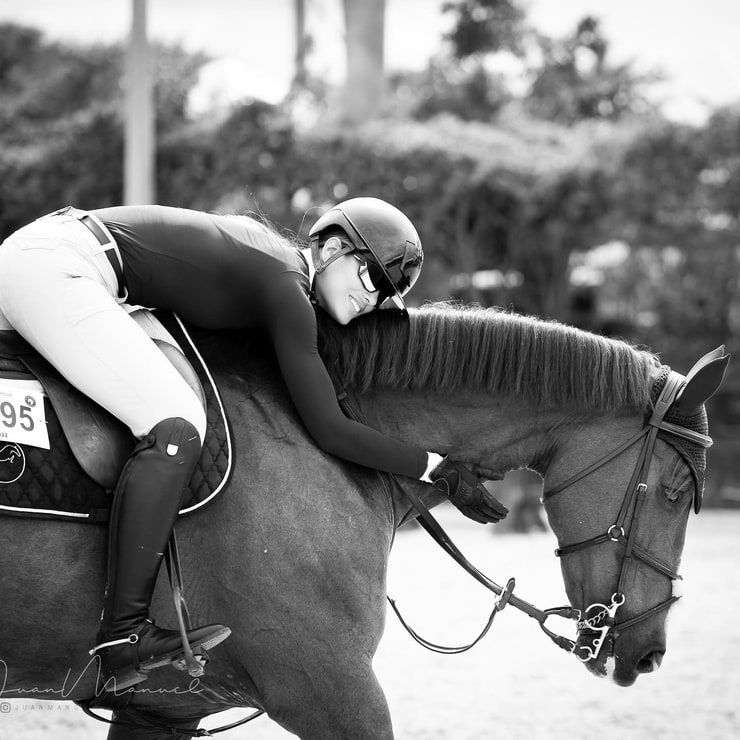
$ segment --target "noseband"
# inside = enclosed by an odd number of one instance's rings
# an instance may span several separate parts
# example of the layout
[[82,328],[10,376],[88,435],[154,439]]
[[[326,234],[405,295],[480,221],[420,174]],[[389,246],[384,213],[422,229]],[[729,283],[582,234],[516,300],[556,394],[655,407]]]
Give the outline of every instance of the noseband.
[[[559,547],[554,553],[559,557],[607,542],[613,542],[624,547],[617,585],[609,604],[595,603],[582,610],[569,606],[541,610],[514,594],[515,581],[511,578],[504,587],[499,586],[469,562],[448,536],[413,490],[403,486],[392,476],[395,483],[410,500],[419,517],[419,523],[451,557],[473,577],[498,596],[494,609],[482,633],[470,644],[459,647],[443,647],[424,640],[404,622],[392,599],[388,599],[403,625],[421,645],[437,652],[450,653],[463,652],[476,644],[488,631],[496,614],[508,604],[538,621],[541,628],[557,646],[572,653],[584,663],[596,659],[610,632],[612,646],[618,634],[646,620],[668,608],[681,597],[674,595],[636,616],[617,623],[616,612],[627,600],[624,590],[627,565],[634,558],[673,580],[680,580],[681,576],[670,566],[635,542],[637,527],[648,489],[647,481],[659,431],[684,438],[704,448],[713,445],[709,436],[666,421],[665,416],[685,385],[685,377],[670,370],[650,417],[642,429],[614,450],[558,485],[544,493],[543,502],[562,492],[599,469],[642,440],[642,446],[622,504],[616,520],[604,533],[584,541]],[[577,621],[578,639],[574,641],[549,629],[545,624],[551,615]],[[345,411],[350,417],[360,418],[345,394],[341,399]],[[702,492],[696,489],[694,497],[700,497]]]

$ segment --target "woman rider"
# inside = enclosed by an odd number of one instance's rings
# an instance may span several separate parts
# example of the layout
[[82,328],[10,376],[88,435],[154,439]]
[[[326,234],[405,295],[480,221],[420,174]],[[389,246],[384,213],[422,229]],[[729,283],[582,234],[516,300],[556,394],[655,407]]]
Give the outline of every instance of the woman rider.
[[[376,469],[440,484],[460,510],[478,521],[499,521],[507,512],[478,482],[477,476],[461,464],[391,438],[342,415],[331,380],[317,350],[316,304],[343,326],[390,299],[404,312],[403,296],[418,279],[424,255],[413,223],[395,207],[376,198],[352,198],[328,210],[310,230],[310,247],[302,250],[255,220],[162,206],[121,206],[85,212],[69,207],[41,218],[11,235],[0,247],[0,329],[15,329],[74,385],[129,426],[138,441],[115,488],[110,523],[107,585],[97,646],[91,651],[100,655],[107,687],[119,691],[146,679],[146,672],[180,657],[183,649],[180,632],[157,627],[149,618],[150,603],[164,551],[177,518],[182,494],[199,457],[206,427],[205,413],[198,399],[170,362],[122,307],[123,302],[174,311],[191,324],[212,329],[260,326],[272,337],[281,373],[303,423],[320,448],[344,459]],[[187,632],[191,647],[209,649],[231,633],[222,625],[207,625]]]

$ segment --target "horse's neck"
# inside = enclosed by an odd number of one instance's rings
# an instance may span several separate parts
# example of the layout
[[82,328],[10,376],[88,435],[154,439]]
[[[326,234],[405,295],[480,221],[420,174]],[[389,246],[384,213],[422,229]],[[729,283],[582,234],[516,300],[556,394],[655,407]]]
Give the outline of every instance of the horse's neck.
[[539,471],[548,453],[548,430],[560,425],[569,416],[565,410],[541,411],[518,398],[497,398],[486,394],[462,393],[453,396],[393,390],[369,392],[358,398],[358,404],[365,421],[371,426],[428,450],[439,451],[459,460],[478,464],[494,472],[503,474],[512,469],[531,467]]

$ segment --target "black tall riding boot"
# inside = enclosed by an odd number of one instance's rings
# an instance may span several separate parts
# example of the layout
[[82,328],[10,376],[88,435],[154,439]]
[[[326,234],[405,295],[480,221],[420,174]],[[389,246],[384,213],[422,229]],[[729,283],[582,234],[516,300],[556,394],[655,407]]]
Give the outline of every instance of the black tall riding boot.
[[[124,468],[115,491],[110,524],[108,559],[108,579],[98,644],[90,653],[100,655],[107,691],[123,690],[147,678],[146,671],[171,663],[184,653],[180,631],[158,628],[149,618],[149,609],[160,566],[178,514],[183,490],[190,478],[201,449],[199,434],[193,425],[181,418],[169,418],[157,424],[147,436],[138,443]],[[188,631],[188,641],[193,649],[213,647],[231,634],[229,628],[219,625],[209,625]]]

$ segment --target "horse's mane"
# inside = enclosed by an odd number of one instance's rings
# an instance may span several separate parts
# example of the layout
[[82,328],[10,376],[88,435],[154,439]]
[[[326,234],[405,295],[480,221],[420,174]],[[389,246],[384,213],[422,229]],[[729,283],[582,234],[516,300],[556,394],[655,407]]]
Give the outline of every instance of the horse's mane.
[[396,311],[377,311],[341,327],[326,317],[319,320],[319,347],[331,376],[342,386],[364,391],[374,386],[447,392],[465,388],[505,395],[517,395],[537,405],[568,405],[584,409],[649,409],[652,380],[661,365],[655,355],[618,340],[611,339],[558,323],[492,309],[436,302],[411,311],[407,321]]

